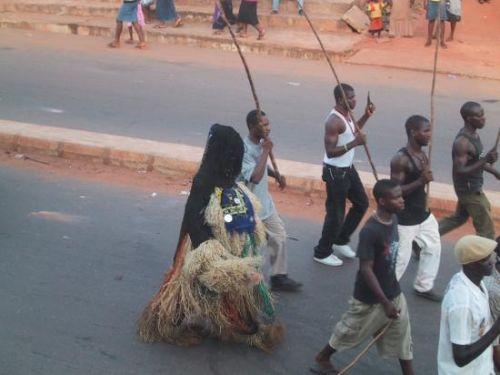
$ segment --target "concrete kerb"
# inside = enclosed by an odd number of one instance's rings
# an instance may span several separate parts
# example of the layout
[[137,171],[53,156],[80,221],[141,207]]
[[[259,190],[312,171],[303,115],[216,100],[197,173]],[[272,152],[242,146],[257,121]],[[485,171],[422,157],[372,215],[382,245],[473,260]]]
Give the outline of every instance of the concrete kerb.
[[[191,177],[196,170],[203,155],[203,148],[179,144],[84,131],[23,123],[4,120],[0,120],[0,149],[13,152],[24,153],[30,152],[71,159],[75,158],[88,160],[92,162],[114,165],[135,170],[157,171],[168,176],[179,177]],[[288,187],[290,191],[316,197],[324,197],[324,184],[320,177],[322,166],[318,165],[279,159],[280,172],[287,177]],[[429,204],[431,210],[438,215],[449,214],[455,210],[456,202],[456,197],[451,185],[440,183],[432,183]],[[500,225],[500,192],[486,191],[492,205],[492,214],[496,223]],[[375,181],[371,173],[360,171],[360,176],[365,187],[370,193]],[[381,174],[380,178],[387,178]]]

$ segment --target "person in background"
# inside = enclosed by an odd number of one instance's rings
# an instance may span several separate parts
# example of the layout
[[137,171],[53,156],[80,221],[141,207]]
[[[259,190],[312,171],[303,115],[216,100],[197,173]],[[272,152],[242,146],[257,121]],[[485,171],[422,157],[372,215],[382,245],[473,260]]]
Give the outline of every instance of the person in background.
[[142,28],[139,23],[138,16],[138,12],[139,0],[124,0],[120,8],[116,21],[116,27],[114,40],[107,45],[111,48],[120,48],[120,39],[123,28],[123,22],[130,22],[138,35],[139,39],[139,43],[137,44],[136,48],[142,49],[146,48],[146,45],[144,35]]
[[450,34],[447,40],[449,42],[454,41],[454,36],[457,23],[461,21],[461,0],[446,0],[446,7],[447,19],[450,24]]
[[429,46],[432,44],[432,40],[436,23],[436,21],[439,17],[440,23],[439,22],[440,32],[440,44],[441,48],[447,48],[444,38],[446,14],[445,0],[424,0],[424,7],[426,10],[426,18],[428,21],[428,27],[427,40],[424,46]]
[[156,17],[160,22],[155,28],[167,28],[167,22],[173,21],[173,27],[176,28],[182,26],[182,21],[176,10],[174,0],[157,0],[156,11]]
[[265,30],[261,25],[258,18],[257,12],[258,0],[242,0],[240,5],[237,22],[238,22],[238,32],[240,37],[244,38],[248,36],[248,24],[255,28],[258,32],[257,40],[262,40],[265,35]]

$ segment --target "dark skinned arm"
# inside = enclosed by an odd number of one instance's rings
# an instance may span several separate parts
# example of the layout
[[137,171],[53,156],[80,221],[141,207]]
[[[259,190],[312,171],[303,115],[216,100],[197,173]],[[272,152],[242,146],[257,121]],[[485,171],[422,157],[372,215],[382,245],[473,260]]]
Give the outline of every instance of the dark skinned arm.
[[366,125],[366,123],[371,116],[372,116],[375,111],[375,107],[373,103],[367,104],[365,111],[363,115],[357,122],[358,127],[361,129]]
[[462,345],[452,344],[453,355],[455,363],[460,367],[464,367],[475,359],[483,353],[492,343],[498,336],[500,332],[500,320],[497,319],[492,328],[477,341],[474,343],[467,345]]
[[485,171],[493,175],[494,176],[498,179],[500,179],[500,170],[499,172],[496,168],[489,164],[485,164],[483,168],[484,170]]
[[493,357],[496,370],[499,371],[500,369],[500,346],[498,345],[493,348],[494,350]]
[[487,162],[492,158],[493,158],[496,151],[490,150],[486,156],[481,158],[476,162],[468,166],[466,165],[468,161],[468,154],[470,143],[467,139],[461,138],[453,144],[454,154],[453,163],[456,173],[460,175],[468,175],[480,169],[483,169]]
[[370,289],[384,308],[385,313],[388,318],[396,319],[399,315],[399,312],[391,301],[388,299],[383,291],[377,278],[373,271],[373,260],[366,260],[360,259],[360,271],[362,276]]
[[401,185],[403,196],[405,196],[411,193],[420,187],[426,184],[432,180],[432,173],[427,169],[423,170],[420,178],[408,184],[404,185],[402,183],[406,178],[407,170],[409,167],[409,161],[407,156],[398,153],[392,158],[390,166],[391,170],[391,179],[397,181]]
[[356,133],[354,140],[346,144],[347,149],[343,146],[337,146],[339,134],[343,133],[346,129],[345,130],[345,125],[341,119],[336,116],[331,116],[328,120],[325,125],[325,136],[324,140],[326,153],[329,158],[341,156],[347,152],[351,149],[366,142],[366,136],[363,134]]
[[255,168],[250,179],[250,182],[256,184],[260,183],[264,175],[267,171],[267,163],[268,157],[273,145],[269,139],[264,139],[262,142],[262,147],[263,151]]

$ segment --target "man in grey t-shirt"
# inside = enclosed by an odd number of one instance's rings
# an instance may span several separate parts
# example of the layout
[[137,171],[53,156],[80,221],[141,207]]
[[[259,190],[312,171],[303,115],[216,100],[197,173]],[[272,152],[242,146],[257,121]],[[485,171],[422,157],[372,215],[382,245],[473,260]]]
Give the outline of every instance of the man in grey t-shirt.
[[262,204],[262,209],[258,215],[264,224],[266,229],[271,267],[271,288],[275,291],[297,291],[302,285],[287,276],[286,232],[282,221],[277,212],[268,189],[268,177],[270,176],[276,179],[281,189],[285,189],[286,183],[285,178],[277,173],[267,165],[269,154],[272,150],[273,144],[269,137],[270,129],[269,122],[264,112],[261,111],[260,122],[257,109],[249,112],[246,119],[249,132],[248,136],[244,138],[245,151],[242,168],[242,177],[247,187],[255,194]]

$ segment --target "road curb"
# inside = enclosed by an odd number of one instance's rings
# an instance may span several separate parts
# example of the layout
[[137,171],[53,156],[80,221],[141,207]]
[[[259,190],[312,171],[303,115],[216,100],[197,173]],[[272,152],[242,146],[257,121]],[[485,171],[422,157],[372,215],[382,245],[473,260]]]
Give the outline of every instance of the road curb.
[[[196,171],[203,154],[203,148],[180,144],[156,141],[92,132],[24,123],[5,120],[0,120],[0,149],[7,151],[22,153],[30,152],[70,159],[84,159],[92,162],[118,166],[136,170],[156,171],[170,177],[181,177],[192,176]],[[312,196],[324,197],[324,184],[321,178],[321,165],[278,159],[280,170],[287,178],[289,190],[306,194]],[[454,212],[456,205],[456,197],[451,185],[440,183],[432,183],[429,202],[430,209],[438,215],[448,214]],[[492,205],[492,215],[496,223],[500,225],[500,192],[486,191]],[[359,171],[360,177],[366,189],[370,192],[375,182],[373,175],[367,172]],[[388,177],[381,174],[380,178]]]

